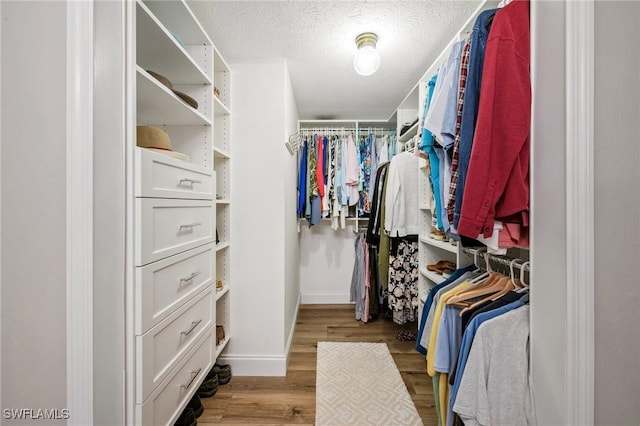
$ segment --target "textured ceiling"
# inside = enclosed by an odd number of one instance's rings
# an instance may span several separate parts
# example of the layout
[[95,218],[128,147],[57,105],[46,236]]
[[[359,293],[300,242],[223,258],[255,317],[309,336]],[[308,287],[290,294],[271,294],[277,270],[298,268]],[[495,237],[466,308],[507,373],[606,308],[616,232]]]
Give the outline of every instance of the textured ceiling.
[[[388,119],[425,71],[478,5],[479,1],[454,1],[434,0],[411,1],[188,1],[189,5],[229,64],[284,57],[288,65],[300,119],[334,118],[339,119]],[[354,71],[352,63],[356,48],[354,41],[357,34],[368,31],[377,33],[381,64],[376,74],[365,78]]]

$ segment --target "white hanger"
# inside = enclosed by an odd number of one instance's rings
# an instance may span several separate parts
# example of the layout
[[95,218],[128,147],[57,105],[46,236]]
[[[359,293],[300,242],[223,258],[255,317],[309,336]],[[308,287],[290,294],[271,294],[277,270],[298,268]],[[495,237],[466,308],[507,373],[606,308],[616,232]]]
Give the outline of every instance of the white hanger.
[[521,270],[520,271],[520,281],[524,287],[522,288],[528,289],[529,285],[529,284],[524,281],[524,275],[526,267],[530,265],[530,261],[527,261],[520,265]]
[[518,261],[522,261],[522,259],[516,258],[510,262],[509,268],[511,281],[515,288],[520,286],[516,285],[514,277],[515,274],[514,273],[513,265]]

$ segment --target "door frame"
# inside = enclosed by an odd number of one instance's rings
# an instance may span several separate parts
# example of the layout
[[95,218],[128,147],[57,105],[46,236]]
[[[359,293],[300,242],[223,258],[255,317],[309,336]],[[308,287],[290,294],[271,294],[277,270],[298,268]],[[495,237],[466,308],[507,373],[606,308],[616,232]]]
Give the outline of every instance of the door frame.
[[66,201],[67,218],[66,255],[66,282],[67,376],[67,406],[70,414],[67,425],[82,425],[93,424],[93,237],[93,48],[93,1],[66,1],[67,15],[66,33],[67,37],[67,92],[66,96],[67,134],[66,156],[67,160]]

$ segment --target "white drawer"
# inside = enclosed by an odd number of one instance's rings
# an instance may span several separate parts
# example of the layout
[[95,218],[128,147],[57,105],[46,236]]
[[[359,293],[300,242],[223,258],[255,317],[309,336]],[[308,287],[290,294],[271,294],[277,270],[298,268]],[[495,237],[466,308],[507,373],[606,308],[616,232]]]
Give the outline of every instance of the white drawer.
[[192,350],[166,380],[141,404],[136,405],[136,425],[172,425],[175,421],[190,398],[197,389],[213,364],[213,353],[215,345],[215,335],[208,332],[203,341],[199,342],[196,348]]
[[169,374],[184,355],[194,344],[197,339],[213,327],[215,315],[215,298],[212,285],[209,289],[198,295],[144,335],[136,337],[136,402],[141,403]]
[[136,201],[136,243],[135,258],[136,266],[142,266],[167,257],[215,241],[215,209],[213,201],[139,198]]
[[136,168],[139,172],[136,180],[135,197],[177,198],[196,199],[206,199],[211,200],[215,199],[214,190],[213,171],[197,165],[178,160],[163,154],[137,147]]
[[135,332],[137,336],[142,334],[161,321],[188,299],[214,281],[215,275],[215,265],[216,257],[214,244],[209,244],[150,264],[143,267],[136,268],[136,305]]

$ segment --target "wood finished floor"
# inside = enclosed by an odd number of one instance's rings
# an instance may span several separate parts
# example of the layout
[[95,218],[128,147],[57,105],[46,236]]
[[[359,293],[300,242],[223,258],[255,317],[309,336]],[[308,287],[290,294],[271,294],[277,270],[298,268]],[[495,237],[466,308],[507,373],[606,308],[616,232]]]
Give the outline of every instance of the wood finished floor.
[[437,424],[433,393],[430,378],[426,375],[425,358],[414,350],[415,341],[403,342],[396,339],[398,331],[406,330],[415,331],[416,325],[399,326],[388,320],[382,319],[365,324],[354,319],[354,309],[352,305],[301,305],[298,316],[286,377],[233,377],[229,383],[220,387],[214,397],[202,399],[205,411],[198,421],[198,425],[228,424],[263,425],[313,424],[315,419],[315,392],[317,341],[386,342],[424,424],[428,426]]

